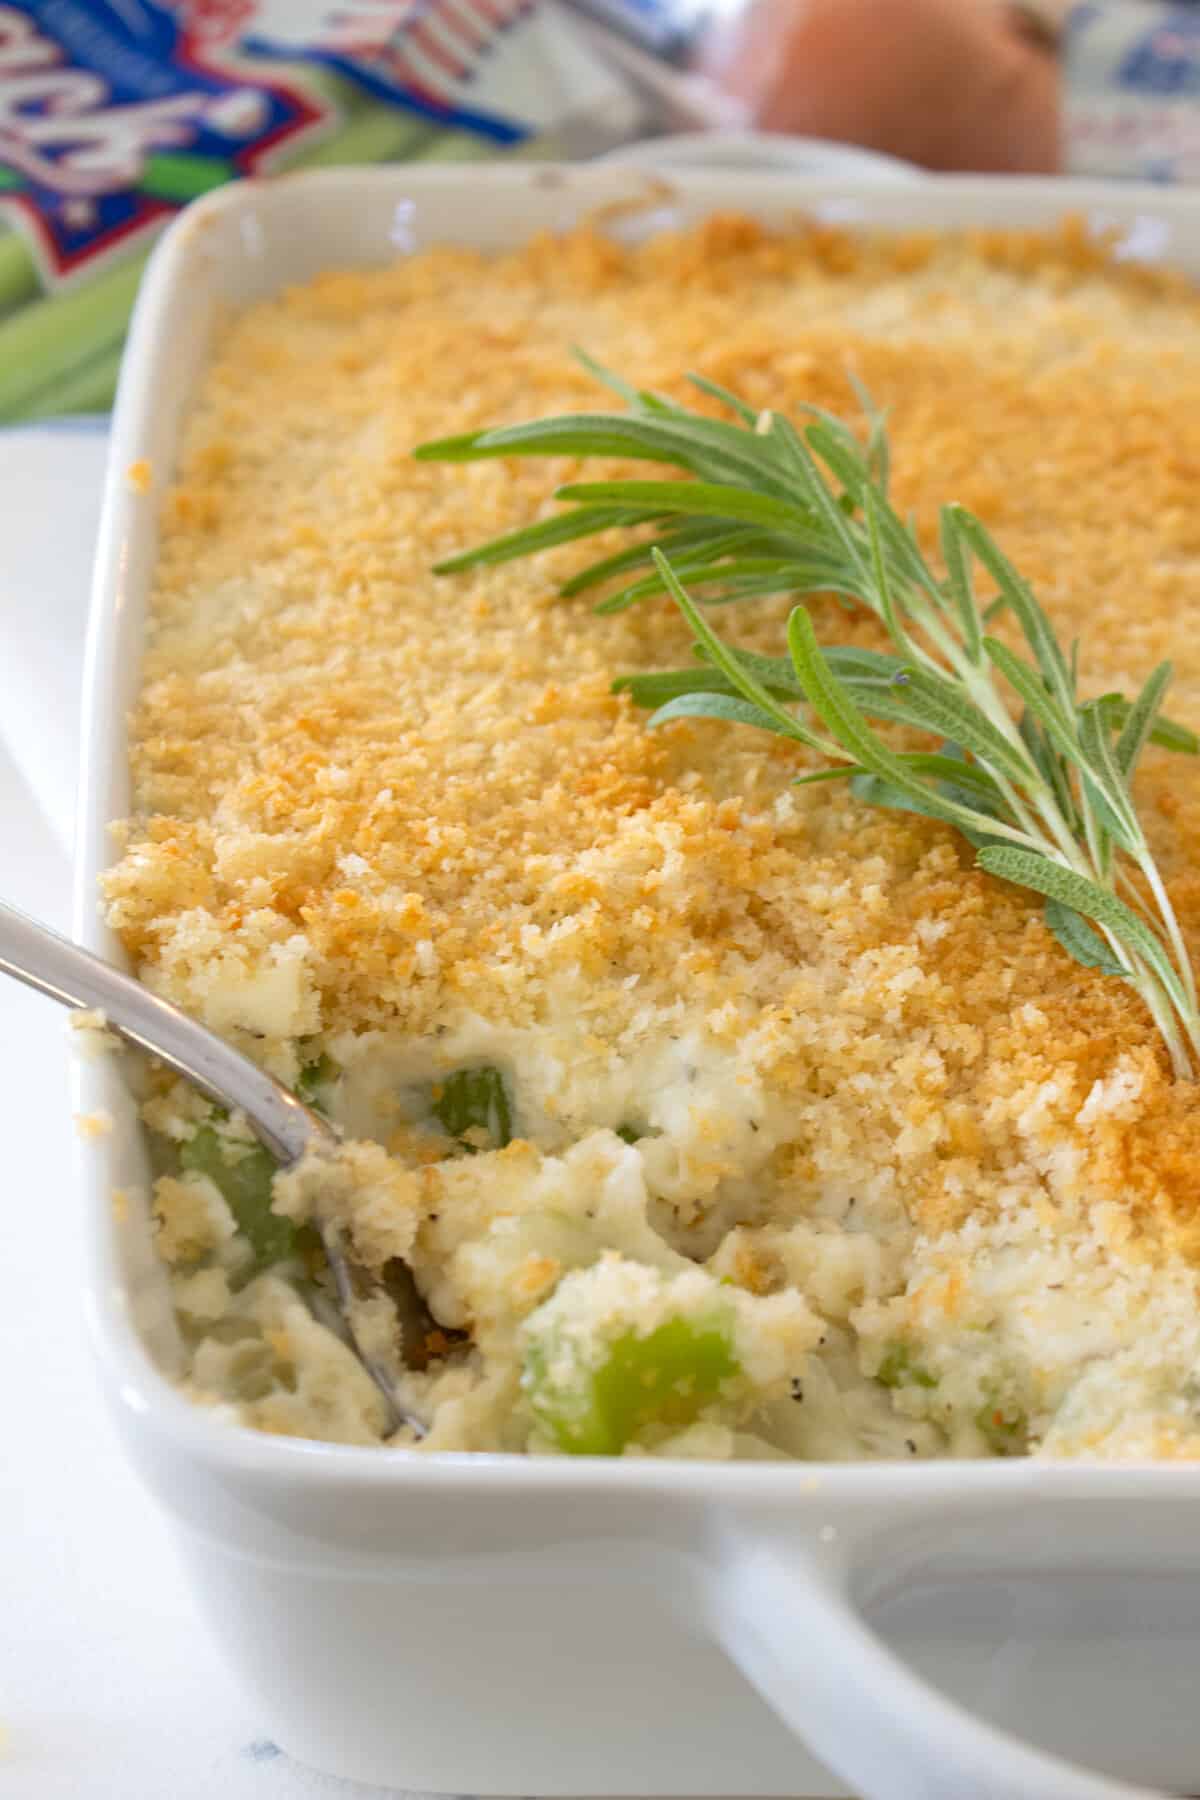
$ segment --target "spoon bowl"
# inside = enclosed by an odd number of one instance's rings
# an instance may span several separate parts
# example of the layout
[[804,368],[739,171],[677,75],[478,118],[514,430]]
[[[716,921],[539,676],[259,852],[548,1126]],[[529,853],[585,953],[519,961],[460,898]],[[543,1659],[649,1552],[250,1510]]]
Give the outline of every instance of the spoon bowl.
[[[210,1100],[243,1114],[259,1141],[285,1170],[309,1156],[335,1153],[341,1139],[333,1126],[297,1095],[208,1028],[122,972],[0,900],[0,971],[71,1009],[100,1012],[110,1030],[189,1081]],[[382,1360],[359,1343],[354,1326],[355,1304],[372,1278],[346,1253],[340,1228],[333,1220],[313,1220],[323,1246],[347,1340],[379,1390],[386,1407],[389,1434],[402,1424],[423,1436],[425,1424],[397,1397],[395,1381]]]

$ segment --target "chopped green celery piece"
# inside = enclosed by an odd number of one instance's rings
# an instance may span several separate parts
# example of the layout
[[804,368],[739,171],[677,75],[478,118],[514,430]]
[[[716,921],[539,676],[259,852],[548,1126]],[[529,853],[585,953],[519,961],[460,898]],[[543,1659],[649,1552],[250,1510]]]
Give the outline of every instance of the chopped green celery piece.
[[296,1083],[296,1092],[307,1104],[321,1111],[326,1110],[330,1090],[339,1077],[340,1070],[332,1058],[322,1052],[316,1059],[303,1067]]
[[433,1104],[433,1113],[449,1136],[458,1139],[470,1152],[479,1147],[466,1140],[468,1131],[482,1129],[488,1133],[496,1147],[502,1148],[511,1142],[513,1134],[510,1104],[503,1079],[498,1069],[486,1066],[459,1070],[447,1078]]
[[[0,231],[0,312],[14,310],[33,298],[38,293],[40,284],[35,260],[23,236],[17,231]],[[0,167],[0,187],[20,186],[20,177],[13,172]]]
[[235,178],[240,172],[235,164],[223,158],[198,155],[157,152],[145,156],[138,185],[141,191],[159,199],[183,203]]
[[53,382],[46,391],[39,390],[28,402],[28,415],[40,417],[55,417],[111,411],[123,355],[119,344],[104,349],[72,373]]
[[991,1401],[978,1410],[974,1422],[996,1456],[1021,1456],[1028,1452],[1028,1420],[1022,1412]]
[[641,1338],[632,1329],[615,1338],[597,1369],[583,1367],[568,1341],[552,1330],[544,1338],[532,1337],[526,1355],[525,1380],[536,1419],[566,1454],[617,1455],[641,1429],[653,1424],[681,1427],[691,1423],[740,1368],[732,1343],[730,1321],[718,1312],[701,1321],[673,1317]]
[[902,1343],[897,1343],[887,1350],[874,1377],[884,1386],[892,1389],[904,1386],[916,1386],[929,1389],[936,1387],[936,1380],[914,1357],[911,1347]]
[[35,398],[40,405],[53,383],[76,376],[80,367],[105,350],[115,348],[123,336],[145,259],[141,254],[112,264],[80,287],[73,286],[52,297],[38,298],[0,321],[0,419],[7,421],[22,415]]
[[272,1181],[278,1165],[266,1149],[258,1145],[248,1146],[243,1155],[231,1155],[215,1128],[203,1124],[179,1150],[182,1169],[210,1177],[229,1206],[240,1232],[249,1240],[259,1266],[271,1265],[296,1253],[298,1231],[291,1221],[271,1211]]
[[660,1129],[653,1126],[624,1121],[615,1128],[615,1134],[628,1145],[635,1145],[644,1140],[656,1138],[661,1135]]

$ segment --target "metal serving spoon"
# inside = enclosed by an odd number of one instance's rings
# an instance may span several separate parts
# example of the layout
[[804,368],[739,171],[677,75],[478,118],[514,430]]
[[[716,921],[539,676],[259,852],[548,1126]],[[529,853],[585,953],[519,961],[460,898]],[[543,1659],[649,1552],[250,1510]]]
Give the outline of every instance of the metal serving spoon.
[[[334,1151],[340,1139],[329,1123],[292,1092],[211,1031],[128,976],[0,900],[0,970],[71,1009],[102,1011],[108,1026],[128,1042],[149,1053],[217,1103],[241,1111],[261,1143],[284,1168],[296,1165],[308,1152]],[[387,1407],[389,1432],[404,1422],[422,1436],[427,1427],[398,1398],[387,1366],[357,1343],[353,1320],[357,1285],[370,1278],[348,1259],[335,1223],[315,1220],[335,1285],[339,1311],[352,1347],[377,1386]]]

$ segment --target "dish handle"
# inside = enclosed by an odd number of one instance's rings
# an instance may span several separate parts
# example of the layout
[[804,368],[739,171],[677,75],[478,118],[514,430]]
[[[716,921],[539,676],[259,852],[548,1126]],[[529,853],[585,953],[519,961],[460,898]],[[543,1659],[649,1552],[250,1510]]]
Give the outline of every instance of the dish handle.
[[987,1724],[915,1674],[866,1622],[855,1601],[856,1575],[853,1552],[836,1558],[821,1547],[732,1530],[711,1567],[710,1624],[722,1647],[785,1725],[861,1800],[1031,1800],[1161,1800],[1160,1796],[1078,1767]]

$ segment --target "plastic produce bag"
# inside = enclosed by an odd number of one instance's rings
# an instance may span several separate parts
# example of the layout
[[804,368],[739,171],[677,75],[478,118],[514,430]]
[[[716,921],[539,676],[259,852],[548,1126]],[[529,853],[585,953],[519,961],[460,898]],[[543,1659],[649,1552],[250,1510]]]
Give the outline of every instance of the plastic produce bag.
[[1064,162],[1071,174],[1126,177],[1163,182],[1200,181],[1200,6],[1143,0],[1092,0],[1067,11],[1064,36],[1063,131]]
[[0,6],[0,421],[106,408],[111,402],[127,320],[147,254],[164,225],[190,200],[229,180],[301,168],[407,160],[586,155],[628,140],[647,127],[646,108],[629,79],[596,56],[572,16],[544,0],[134,0],[29,0]]

